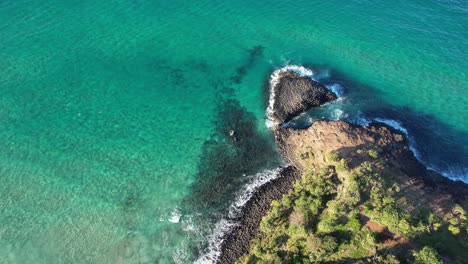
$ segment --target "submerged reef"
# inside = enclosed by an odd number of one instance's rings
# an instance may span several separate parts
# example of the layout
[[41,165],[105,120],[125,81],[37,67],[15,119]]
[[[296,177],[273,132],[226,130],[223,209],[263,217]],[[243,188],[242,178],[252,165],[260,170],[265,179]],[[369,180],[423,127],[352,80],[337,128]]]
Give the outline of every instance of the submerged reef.
[[280,153],[290,165],[284,171],[284,175],[260,187],[243,209],[238,225],[226,235],[218,263],[468,263],[468,223],[466,211],[468,207],[468,186],[461,181],[454,182],[424,167],[414,156],[405,134],[387,125],[375,122],[363,127],[342,121],[316,121],[310,127],[303,129],[284,128],[280,125],[311,107],[317,107],[337,97],[319,83],[291,71],[282,72],[271,92],[275,93],[270,116],[278,124],[271,129]]

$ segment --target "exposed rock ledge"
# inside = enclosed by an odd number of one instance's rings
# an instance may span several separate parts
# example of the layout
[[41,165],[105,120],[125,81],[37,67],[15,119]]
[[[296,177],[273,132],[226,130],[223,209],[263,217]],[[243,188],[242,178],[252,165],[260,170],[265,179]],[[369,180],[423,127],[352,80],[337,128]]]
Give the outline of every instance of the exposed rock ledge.
[[295,181],[300,177],[300,173],[295,167],[289,166],[281,170],[281,176],[258,188],[258,189],[244,207],[241,215],[238,220],[239,225],[233,228],[221,245],[222,253],[217,263],[227,264],[232,263],[248,252],[251,240],[254,239],[257,234],[261,219],[265,215],[269,209],[272,201],[280,199],[285,194],[291,190]]
[[316,107],[322,105],[327,102],[332,101],[337,99],[337,96],[326,88],[323,84],[312,80],[311,78],[300,75],[290,71],[280,73],[278,83],[272,88],[275,95],[275,100],[273,104],[273,112],[272,117],[276,123],[280,123],[287,122],[299,114],[313,107]]

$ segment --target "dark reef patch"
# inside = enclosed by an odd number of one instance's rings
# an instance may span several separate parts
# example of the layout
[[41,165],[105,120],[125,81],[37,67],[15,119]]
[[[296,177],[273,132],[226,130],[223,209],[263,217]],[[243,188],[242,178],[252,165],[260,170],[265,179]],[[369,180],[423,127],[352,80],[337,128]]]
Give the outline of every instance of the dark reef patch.
[[248,70],[252,67],[256,60],[262,56],[264,51],[265,47],[258,45],[249,50],[248,51],[249,56],[245,64],[242,65],[236,69],[236,75],[232,76],[231,79],[234,83],[239,84],[242,82],[243,77],[247,74]]
[[255,174],[264,168],[277,167],[280,163],[280,159],[271,140],[257,131],[257,121],[253,114],[249,112],[234,99],[230,88],[221,88],[223,93],[217,100],[217,115],[214,121],[215,125],[215,130],[210,138],[203,145],[198,166],[198,171],[191,195],[187,201],[189,207],[198,212],[211,215],[215,218],[219,218],[220,213],[228,207],[229,203],[233,201],[235,193],[247,182],[247,175]]

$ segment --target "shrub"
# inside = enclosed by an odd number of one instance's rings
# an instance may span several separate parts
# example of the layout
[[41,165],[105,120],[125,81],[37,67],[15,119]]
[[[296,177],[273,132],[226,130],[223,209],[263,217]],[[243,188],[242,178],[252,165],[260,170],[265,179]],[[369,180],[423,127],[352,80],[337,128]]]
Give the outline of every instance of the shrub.
[[363,231],[363,239],[361,242],[365,248],[369,249],[375,246],[377,242],[376,239],[375,235],[369,228],[365,228]]
[[389,254],[390,255],[383,256],[379,256],[375,259],[374,263],[381,264],[398,264],[400,263],[398,259],[393,255]]
[[354,231],[359,231],[361,228],[361,224],[360,222],[357,214],[353,214],[349,219],[347,226]]
[[459,219],[454,217],[455,218],[451,218],[448,222],[452,225],[458,225],[460,223]]
[[317,231],[320,233],[330,233],[336,230],[336,227],[338,223],[338,219],[336,215],[327,213],[323,213],[325,214],[322,214],[322,218],[320,222],[318,223],[317,227]]
[[462,220],[466,220],[466,215],[465,211],[460,205],[456,204],[455,203],[454,209],[453,207],[452,212],[459,215]]
[[344,159],[341,159],[339,163],[336,167],[336,170],[340,172],[347,171],[349,171],[349,166],[348,162]]
[[378,152],[375,150],[372,149],[367,152],[369,157],[374,158],[372,159],[377,159],[378,157]]
[[430,211],[428,218],[427,216],[427,221],[429,228],[437,231],[440,227],[441,227],[442,223],[440,219],[435,213],[431,212]]
[[407,220],[405,219],[401,219],[403,220],[400,220],[398,227],[400,231],[404,234],[408,234],[410,232],[411,228],[411,227]]
[[292,202],[289,196],[288,195],[284,195],[282,198],[282,205],[287,208],[290,208],[292,204]]
[[329,172],[329,168],[328,167],[324,167],[320,169],[319,172],[319,176],[323,177],[328,176]]
[[423,249],[418,252],[414,252],[413,255],[415,259],[414,264],[443,264],[443,263],[439,258],[437,252],[433,249],[429,247],[424,247]]
[[448,229],[453,235],[458,235],[460,232],[460,228],[456,226],[452,225],[450,225],[449,224]]
[[338,245],[338,244],[335,238],[331,236],[325,236],[322,241],[322,248],[327,252],[331,252],[335,251]]
[[331,151],[326,154],[326,160],[329,162],[338,162],[340,160],[340,156],[338,152],[336,151]]
[[369,161],[365,161],[360,165],[359,170],[360,172],[366,174],[373,172],[373,168],[372,163],[368,162]]

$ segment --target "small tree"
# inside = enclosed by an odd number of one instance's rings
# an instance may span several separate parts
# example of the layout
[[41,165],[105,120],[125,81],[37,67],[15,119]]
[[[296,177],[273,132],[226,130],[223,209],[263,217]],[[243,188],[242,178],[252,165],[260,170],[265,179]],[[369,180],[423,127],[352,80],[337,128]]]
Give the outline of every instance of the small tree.
[[413,255],[415,259],[413,264],[443,264],[443,263],[439,258],[437,252],[433,249],[427,246],[418,252],[413,252]]

